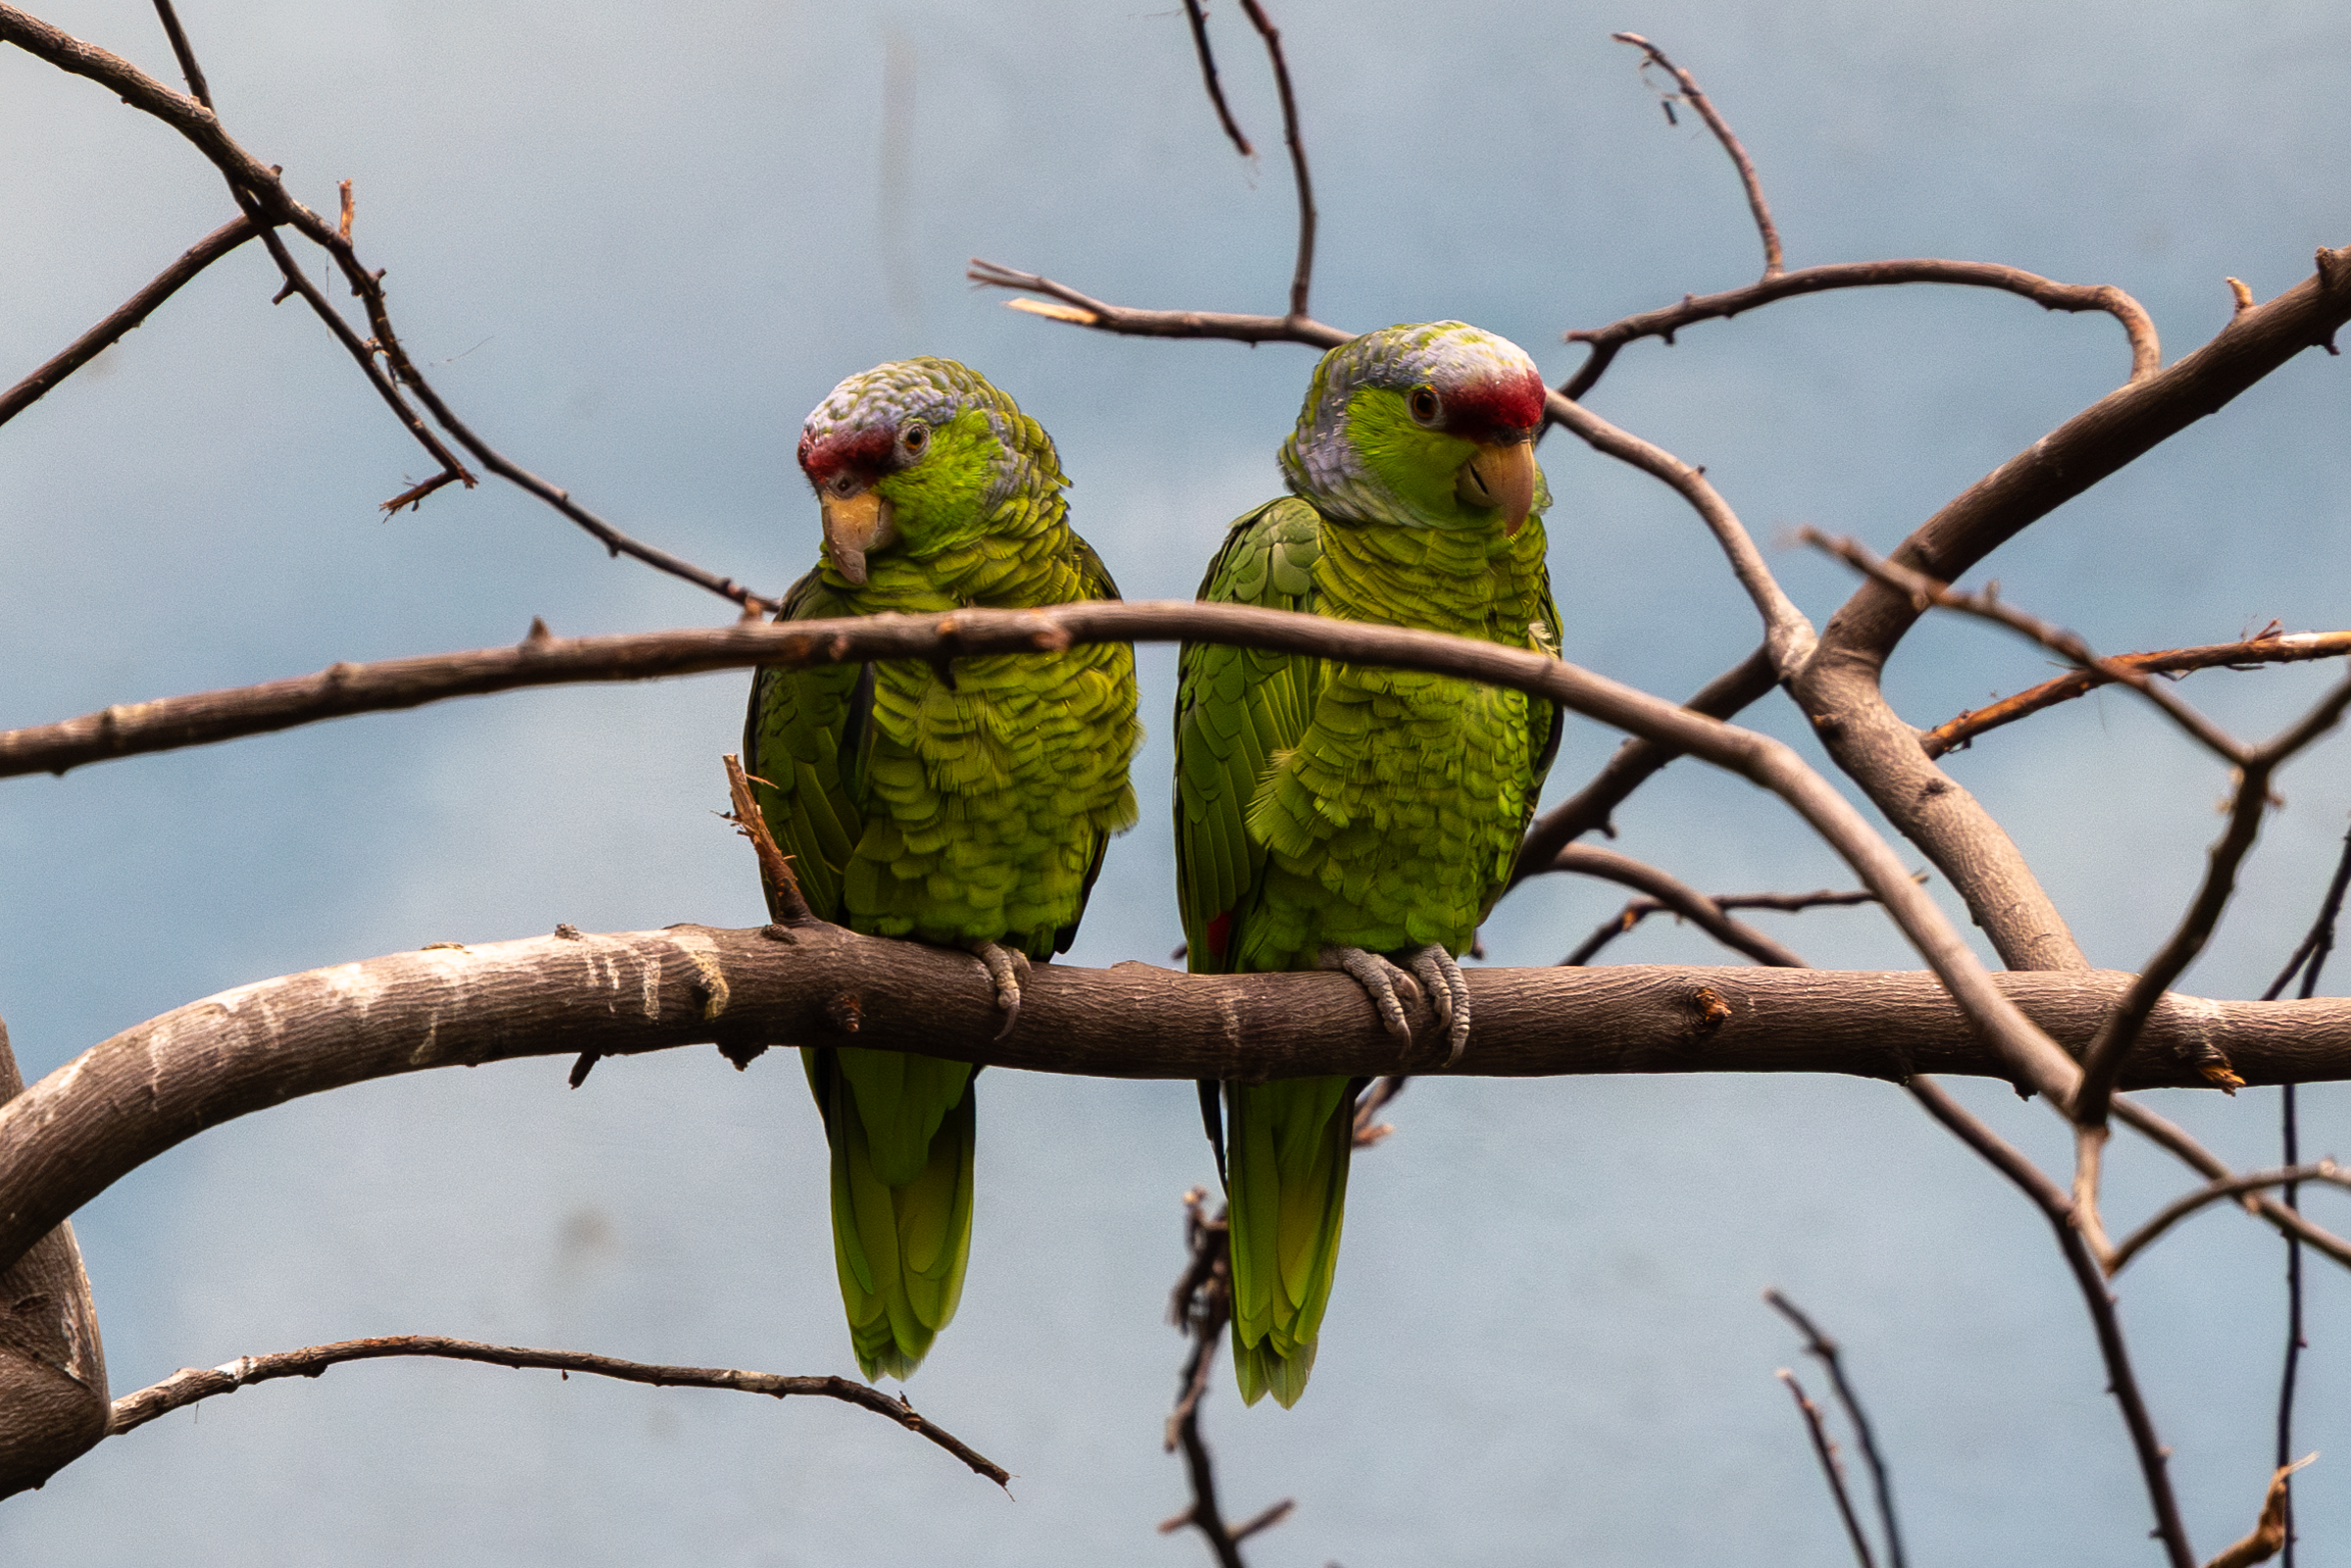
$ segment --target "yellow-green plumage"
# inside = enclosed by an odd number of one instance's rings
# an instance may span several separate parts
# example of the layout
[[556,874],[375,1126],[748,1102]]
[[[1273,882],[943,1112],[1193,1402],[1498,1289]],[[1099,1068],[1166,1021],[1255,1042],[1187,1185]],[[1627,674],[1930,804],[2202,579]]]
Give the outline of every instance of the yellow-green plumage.
[[[865,933],[949,944],[997,943],[1041,961],[1069,946],[1109,836],[1136,816],[1126,770],[1139,740],[1131,648],[1099,643],[1062,652],[805,669],[762,668],[755,680],[742,749],[759,805],[816,914]],[[879,501],[888,538],[851,562],[833,552],[789,592],[779,620],[1037,605],[1118,596],[1098,556],[1068,528],[1058,460],[1043,429],[977,374],[946,360],[918,360],[884,366],[843,382],[808,420],[800,461],[825,501]],[[836,1263],[858,1362],[868,1377],[908,1375],[956,1308],[969,1253],[975,1127],[972,1067],[895,1052],[841,1047],[802,1052],[831,1144]]]
[[[1177,710],[1176,819],[1179,895],[1194,971],[1261,972],[1318,968],[1324,948],[1465,950],[1508,879],[1556,745],[1558,717],[1550,705],[1457,679],[1203,644],[1185,645]],[[1515,347],[1457,323],[1374,332],[1326,356],[1283,462],[1295,493],[1239,519],[1202,583],[1200,597],[1433,631],[1557,652],[1541,521],[1455,500],[1460,469],[1477,454],[1524,442],[1540,415],[1540,380]],[[1356,1084],[1329,1077],[1224,1087],[1236,1370],[1245,1397],[1296,1402],[1309,1374],[1340,1246]],[[1411,411],[1417,390],[1430,390],[1437,416],[1424,427]]]

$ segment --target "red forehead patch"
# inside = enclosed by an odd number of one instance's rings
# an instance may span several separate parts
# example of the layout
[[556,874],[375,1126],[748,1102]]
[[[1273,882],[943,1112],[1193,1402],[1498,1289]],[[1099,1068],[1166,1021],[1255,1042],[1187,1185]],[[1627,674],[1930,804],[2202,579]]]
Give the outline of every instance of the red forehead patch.
[[820,485],[837,474],[847,469],[871,476],[883,472],[894,448],[894,433],[887,428],[866,428],[828,433],[820,438],[805,429],[798,447],[798,464],[811,481]]
[[1489,439],[1521,439],[1538,427],[1543,417],[1547,388],[1539,374],[1529,368],[1497,376],[1483,376],[1446,392],[1447,428],[1455,433]]

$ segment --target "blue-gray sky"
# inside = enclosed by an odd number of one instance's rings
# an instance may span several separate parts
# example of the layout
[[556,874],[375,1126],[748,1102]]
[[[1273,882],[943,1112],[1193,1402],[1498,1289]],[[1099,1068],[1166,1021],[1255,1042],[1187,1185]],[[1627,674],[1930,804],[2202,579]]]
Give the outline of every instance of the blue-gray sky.
[[[799,418],[843,375],[918,351],[967,359],[1056,434],[1079,521],[1133,596],[1188,595],[1228,519],[1266,495],[1311,359],[1300,348],[1113,340],[1019,316],[960,280],[975,253],[1135,304],[1279,310],[1294,237],[1270,87],[1233,6],[1213,15],[1237,110],[1267,155],[1241,164],[1203,103],[1180,10],[1071,5],[188,3],[182,8],[230,127],[322,211],[344,177],[411,351],[486,436],[641,536],[772,591],[814,558],[816,512],[791,462]],[[1845,1548],[1773,1370],[1798,1348],[1756,1292],[1780,1285],[1844,1340],[1894,1460],[1916,1561],[2151,1562],[2145,1502],[2081,1313],[2040,1218],[1887,1086],[1836,1079],[1417,1083],[1355,1174],[1346,1250],[1313,1389],[1297,1411],[1206,1407],[1232,1511],[1300,1498],[1255,1562],[1826,1560]],[[1349,328],[1456,315],[1518,339],[1556,379],[1580,360],[1559,333],[1754,276],[1759,250],[1729,165],[1690,117],[1668,127],[1612,28],[1647,32],[1698,73],[1761,164],[1792,263],[1949,254],[2130,289],[2179,355],[2227,320],[2229,274],[2272,295],[2351,235],[2351,19],[2332,4],[1280,4],[1322,200],[1316,313]],[[920,1406],[1019,1473],[1013,1502],[893,1427],[850,1409],[459,1367],[377,1364],[242,1392],[112,1442],[0,1515],[0,1548],[24,1562],[1201,1562],[1197,1541],[1150,1534],[1185,1494],[1157,1435],[1183,1346],[1161,1320],[1186,1187],[1211,1178],[1189,1088],[992,1073],[983,1082],[978,1227],[963,1312],[909,1390]],[[78,1217],[119,1392],[189,1365],[354,1336],[418,1331],[795,1373],[850,1369],[827,1243],[821,1133],[793,1063],[691,1051],[607,1065],[577,1094],[552,1061],[372,1085],[226,1126],[137,1172]],[[747,855],[717,820],[744,682],[726,675],[639,688],[520,693],[0,784],[0,1005],[29,1077],[146,1016],[236,983],[429,942],[759,918]],[[386,521],[374,507],[430,467],[251,247],[0,433],[0,726],[357,660],[515,640],[536,614],[566,634],[722,622],[724,605],[600,551],[554,514],[495,483]],[[1592,405],[1707,468],[1759,535],[1811,522],[1887,547],[1966,484],[2121,379],[2128,355],[2116,326],[1988,294],[1913,289],[1802,300],[1626,350]],[[2351,369],[2314,352],[2013,544],[1991,564],[2010,597],[2121,650],[2351,622]],[[28,370],[230,214],[218,177],[174,134],[92,85],[0,52],[0,379]],[[1948,764],[2024,845],[2095,963],[2133,969],[2163,937],[2198,873],[2226,781],[2168,729],[2111,695],[1997,734]],[[2264,1482],[2282,1304],[2274,1239],[2215,1213],[2124,1277],[2125,1317],[2200,1548],[2244,1532]],[[1553,436],[1543,447],[1568,658],[1679,696],[1754,645],[1755,621],[1697,521],[1660,485]],[[1834,860],[1748,785],[1682,764],[1624,808],[1619,846],[1721,891],[1845,883]],[[2254,995],[2309,917],[2351,804],[2338,744],[2291,770],[2237,911],[2186,988]],[[1143,825],[1118,844],[1075,959],[1162,958],[1173,942],[1163,650],[1147,650]],[[2046,659],[1981,627],[1929,624],[1903,645],[1888,690],[1920,725],[2044,677]],[[1610,887],[1554,879],[1511,897],[1487,932],[1498,962],[1549,962],[1622,903]],[[2345,1447],[2351,1292],[2316,1274],[2304,1446]],[[1822,966],[1912,967],[1878,915],[1822,910],[1773,928]],[[2244,733],[2279,724],[2325,674],[2199,675],[2187,692]],[[2158,1098],[2241,1164],[2274,1154],[2274,1092]],[[169,78],[170,50],[135,0],[59,0],[39,13]],[[2308,1565],[2344,1561],[2351,1471],[2331,1456],[2298,1482]],[[1966,1097],[2047,1158],[2064,1152],[2048,1113],[1979,1084]],[[2183,1185],[2176,1168],[2124,1146],[2113,1182],[2125,1216]],[[1844,570],[1783,550],[1774,565],[1815,618],[1850,591]],[[1657,921],[1610,951],[1616,961],[1715,962],[1703,941]],[[2337,1149],[2351,1095],[2307,1093],[2306,1150]],[[1614,738],[1576,725],[1553,792],[1586,778]],[[1754,722],[1809,746],[1776,699]]]

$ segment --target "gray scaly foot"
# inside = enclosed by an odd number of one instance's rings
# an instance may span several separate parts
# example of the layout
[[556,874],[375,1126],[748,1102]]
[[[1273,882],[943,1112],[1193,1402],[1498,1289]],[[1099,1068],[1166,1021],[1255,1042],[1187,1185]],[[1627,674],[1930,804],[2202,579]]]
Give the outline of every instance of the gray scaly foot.
[[1410,1028],[1398,989],[1400,983],[1416,1000],[1420,989],[1412,975],[1380,955],[1358,947],[1325,945],[1318,954],[1318,968],[1346,973],[1366,991],[1388,1032],[1407,1046],[1411,1040]]
[[992,979],[998,1007],[1005,1015],[1003,1024],[995,1038],[1000,1041],[1010,1034],[1017,1023],[1022,1001],[1022,984],[1030,978],[1030,962],[1026,954],[991,941],[974,939],[962,945],[983,963]]
[[1448,1068],[1457,1062],[1465,1049],[1471,1022],[1470,998],[1463,974],[1448,948],[1434,943],[1422,947],[1408,957],[1408,966],[1429,994],[1440,1022],[1445,1028],[1449,1045]]

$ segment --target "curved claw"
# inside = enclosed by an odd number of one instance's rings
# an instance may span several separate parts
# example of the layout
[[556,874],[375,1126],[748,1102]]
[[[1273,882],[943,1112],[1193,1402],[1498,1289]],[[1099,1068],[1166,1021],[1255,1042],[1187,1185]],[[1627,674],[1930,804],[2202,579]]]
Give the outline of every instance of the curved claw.
[[1397,987],[1400,982],[1417,999],[1419,987],[1412,976],[1384,957],[1357,947],[1326,945],[1318,953],[1318,968],[1346,973],[1366,991],[1389,1034],[1407,1045],[1411,1042],[1411,1031]]
[[1445,1027],[1449,1045],[1448,1066],[1455,1065],[1463,1053],[1467,1042],[1471,1017],[1469,996],[1465,979],[1453,955],[1444,946],[1432,943],[1417,950],[1408,959],[1410,970],[1417,976],[1430,995],[1440,1023]]
[[1022,1003],[1022,985],[1030,976],[1030,962],[1026,954],[992,941],[975,939],[964,944],[965,948],[983,963],[993,983],[998,1008],[1005,1014],[1004,1022],[995,1037],[998,1042],[1008,1037],[1017,1023]]

